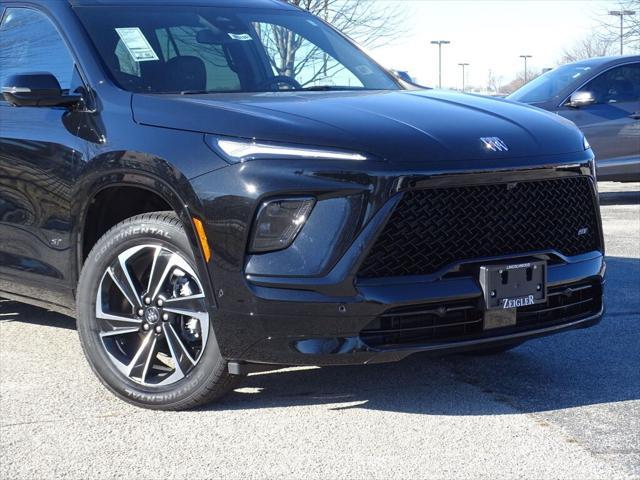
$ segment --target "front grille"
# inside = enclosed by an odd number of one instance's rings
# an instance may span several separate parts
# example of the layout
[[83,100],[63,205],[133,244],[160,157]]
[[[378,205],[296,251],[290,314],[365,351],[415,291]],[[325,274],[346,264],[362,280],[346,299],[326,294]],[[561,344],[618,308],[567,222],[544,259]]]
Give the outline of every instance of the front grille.
[[515,326],[489,330],[485,331],[483,327],[483,310],[480,304],[481,300],[473,300],[440,304],[431,304],[393,309],[373,320],[360,334],[361,339],[368,345],[375,348],[453,342],[463,340],[469,340],[530,330],[565,323],[598,314],[602,307],[602,286],[598,283],[579,283],[549,289],[547,302],[517,309]]
[[559,179],[502,184],[469,186],[418,190],[406,192],[360,268],[359,277],[368,278],[432,274],[451,264],[481,258],[523,254],[535,251],[552,250],[570,256],[602,249],[594,191],[589,177],[572,177]]

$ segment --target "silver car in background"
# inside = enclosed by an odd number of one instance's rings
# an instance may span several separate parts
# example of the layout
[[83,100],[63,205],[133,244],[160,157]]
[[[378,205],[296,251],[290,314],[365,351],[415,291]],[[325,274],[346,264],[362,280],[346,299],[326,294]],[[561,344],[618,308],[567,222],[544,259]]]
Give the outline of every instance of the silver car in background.
[[533,105],[558,114],[574,122],[583,132],[595,152],[599,179],[620,182],[640,181],[640,56],[620,56],[616,57],[600,57],[561,66],[544,74],[525,85],[506,98]]

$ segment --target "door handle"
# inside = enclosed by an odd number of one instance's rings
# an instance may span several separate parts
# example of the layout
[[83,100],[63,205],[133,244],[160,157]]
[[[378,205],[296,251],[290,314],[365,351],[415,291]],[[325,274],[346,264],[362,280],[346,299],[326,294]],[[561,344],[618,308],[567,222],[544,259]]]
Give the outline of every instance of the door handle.
[[635,112],[628,116],[631,118],[635,120],[640,120],[640,112]]

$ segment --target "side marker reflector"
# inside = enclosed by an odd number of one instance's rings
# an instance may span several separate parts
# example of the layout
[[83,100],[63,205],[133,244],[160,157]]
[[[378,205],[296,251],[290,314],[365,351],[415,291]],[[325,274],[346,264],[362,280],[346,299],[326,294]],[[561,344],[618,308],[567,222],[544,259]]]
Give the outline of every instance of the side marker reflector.
[[193,222],[200,241],[200,246],[206,262],[209,263],[211,256],[211,251],[207,237],[204,228],[202,221],[200,219],[193,217]]

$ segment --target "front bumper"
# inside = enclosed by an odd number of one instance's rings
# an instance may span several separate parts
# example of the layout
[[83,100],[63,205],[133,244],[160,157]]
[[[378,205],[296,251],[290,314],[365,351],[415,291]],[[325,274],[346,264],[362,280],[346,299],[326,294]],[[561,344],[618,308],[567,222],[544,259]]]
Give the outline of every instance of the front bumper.
[[[553,251],[538,251],[471,260],[432,275],[365,279],[358,276],[358,268],[398,203],[402,190],[419,184],[419,188],[532,180],[589,175],[591,156],[587,151],[583,156],[528,165],[499,169],[489,164],[486,171],[468,171],[468,166],[460,165],[458,171],[433,168],[423,172],[388,166],[357,166],[361,170],[344,172],[344,164],[309,168],[299,162],[253,162],[224,169],[194,180],[192,184],[202,203],[196,214],[202,218],[215,256],[209,266],[215,307],[212,313],[214,331],[223,356],[235,364],[249,363],[275,365],[343,365],[396,361],[416,352],[448,352],[520,341],[569,329],[593,325],[601,319],[605,267],[603,253],[598,251],[567,257]],[[592,302],[583,310],[573,310],[557,305],[549,305],[558,314],[520,323],[515,327],[485,331],[480,324],[457,335],[439,335],[394,341],[375,339],[369,333],[374,322],[397,309],[432,309],[463,304],[477,313],[483,295],[474,269],[480,265],[526,259],[549,260],[547,286],[561,294],[565,289],[587,284],[591,286]],[[266,255],[248,255],[247,250],[253,219],[262,199],[284,195],[313,195],[319,199],[315,212],[317,222],[306,226],[292,247],[284,251]]]
[[280,289],[253,287],[256,296],[269,304],[268,312],[259,315],[225,311],[218,311],[218,325],[227,325],[216,334],[223,345],[233,345],[238,338],[248,339],[245,350],[226,353],[229,359],[245,362],[285,365],[339,365],[376,363],[397,361],[417,352],[453,352],[504,343],[522,341],[570,329],[590,326],[598,323],[603,314],[602,299],[605,265],[601,254],[568,264],[548,266],[548,288],[555,291],[586,284],[592,285],[594,298],[591,309],[582,311],[578,314],[555,317],[546,322],[542,321],[523,327],[519,326],[487,331],[478,331],[463,335],[414,343],[410,340],[403,343],[389,344],[372,343],[364,334],[371,322],[390,311],[411,306],[450,305],[462,302],[481,305],[482,290],[474,278],[457,278],[421,283],[404,283],[380,285],[357,285],[358,295],[352,298],[324,298],[325,302],[303,291],[284,291]]

